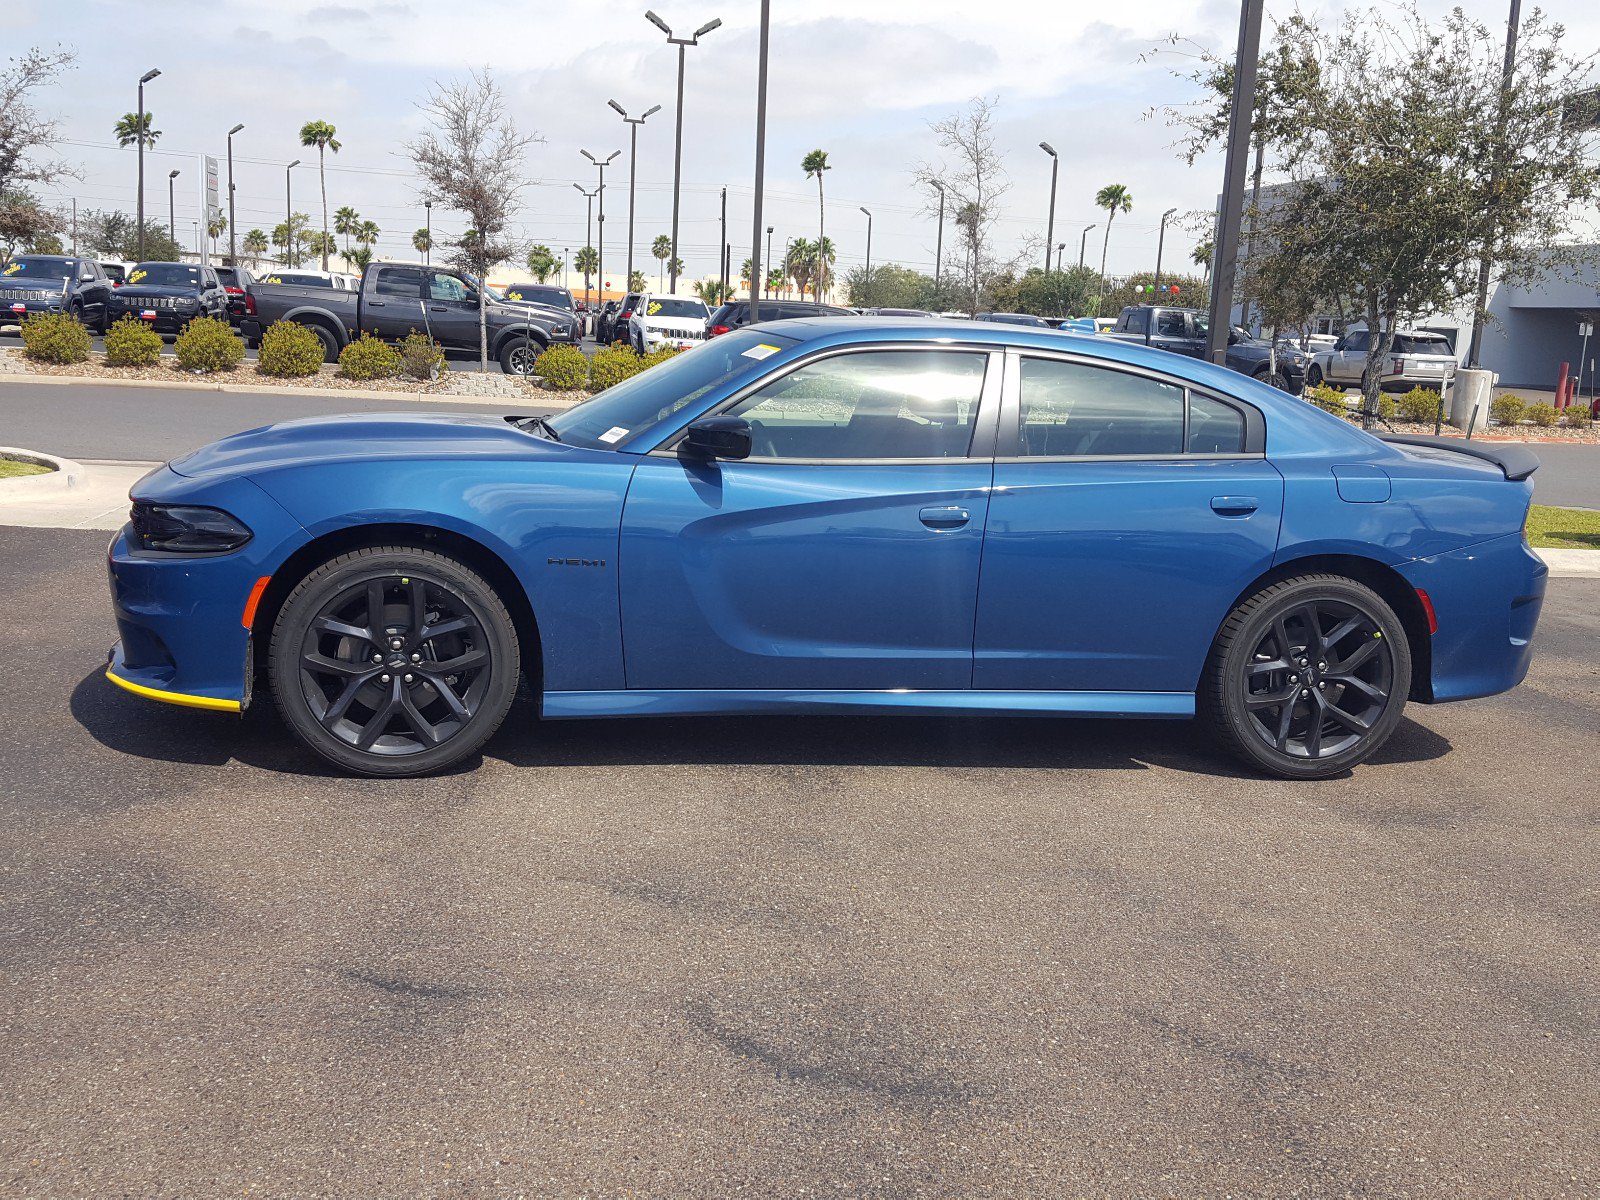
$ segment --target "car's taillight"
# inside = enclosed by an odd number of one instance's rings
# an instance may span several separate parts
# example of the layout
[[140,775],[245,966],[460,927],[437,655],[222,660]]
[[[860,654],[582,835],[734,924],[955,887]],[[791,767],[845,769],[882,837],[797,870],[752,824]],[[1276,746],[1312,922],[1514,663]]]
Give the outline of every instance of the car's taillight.
[[112,283],[113,288],[119,288],[123,285],[123,281],[117,280],[113,280]]
[[257,314],[257,308],[255,300],[252,294],[245,292],[245,314],[253,316]]
[[1403,373],[1405,365],[1405,359],[1397,357],[1393,359],[1392,372],[1398,374]]
[[226,286],[224,290],[230,295],[244,295],[244,289],[234,286]]
[[719,324],[710,327],[707,332],[707,337],[719,336],[731,332],[731,327],[727,325]]

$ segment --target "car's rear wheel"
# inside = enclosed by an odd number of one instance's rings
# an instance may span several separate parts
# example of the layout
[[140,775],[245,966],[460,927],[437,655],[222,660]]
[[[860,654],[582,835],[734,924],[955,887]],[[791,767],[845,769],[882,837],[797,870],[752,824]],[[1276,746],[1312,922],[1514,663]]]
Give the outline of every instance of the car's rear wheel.
[[422,775],[447,767],[477,750],[502,723],[514,696],[520,661],[516,630],[503,602],[486,580],[461,563],[438,553],[409,547],[385,546],[358,550],[336,557],[310,573],[288,596],[274,624],[268,656],[272,694],[291,728],[311,749],[345,770],[382,777]]
[[1322,385],[1324,378],[1321,368],[1317,364],[1313,364],[1308,367],[1306,375],[1306,382],[1309,387],[1318,387]]
[[1370,757],[1385,743],[1401,717],[1411,678],[1411,656],[1404,629],[1391,607],[1371,588],[1342,576],[1308,575],[1270,585],[1241,603],[1223,623],[1208,659],[1199,699],[1202,712],[1222,746],[1257,768],[1284,778],[1315,779],[1339,774]]

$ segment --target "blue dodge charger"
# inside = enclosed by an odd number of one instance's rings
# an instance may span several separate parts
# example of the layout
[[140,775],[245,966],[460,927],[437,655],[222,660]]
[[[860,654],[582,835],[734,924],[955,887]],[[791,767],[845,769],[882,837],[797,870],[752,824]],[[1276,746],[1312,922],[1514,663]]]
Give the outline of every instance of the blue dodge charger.
[[435,771],[476,751],[507,717],[522,677],[537,701],[521,718],[774,713],[1054,715],[1204,719],[1224,748],[1264,771],[1295,779],[1332,776],[1371,756],[1394,730],[1406,701],[1447,702],[1505,691],[1525,677],[1547,573],[1522,536],[1536,460],[1526,449],[1369,435],[1293,397],[1219,367],[1113,340],[1022,328],[880,318],[794,320],[725,334],[552,418],[411,413],[292,421],[234,435],[156,469],[133,487],[131,520],[110,545],[109,572],[119,634],[106,675],[127,691],[176,704],[239,713],[266,687],[287,724],[313,750],[348,771],[393,777]]

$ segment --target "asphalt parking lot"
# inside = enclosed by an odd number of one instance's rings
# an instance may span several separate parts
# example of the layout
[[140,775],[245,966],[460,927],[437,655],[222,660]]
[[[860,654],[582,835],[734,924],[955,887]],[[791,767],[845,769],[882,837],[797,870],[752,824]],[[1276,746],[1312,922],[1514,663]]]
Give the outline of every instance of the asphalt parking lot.
[[106,685],[105,534],[2,528],[1,768],[5,1087],[0,1090],[0,1190],[20,1195],[422,1194],[633,1195],[1592,1195],[1600,1189],[1594,1099],[1600,1090],[1596,922],[1600,583],[1554,580],[1531,679],[1511,696],[1412,712],[1379,760],[1345,780],[1291,786],[1235,772],[1187,724],[992,720],[741,720],[584,722],[507,728],[467,770],[436,780],[377,783],[330,776],[261,712],[244,720],[153,705]]

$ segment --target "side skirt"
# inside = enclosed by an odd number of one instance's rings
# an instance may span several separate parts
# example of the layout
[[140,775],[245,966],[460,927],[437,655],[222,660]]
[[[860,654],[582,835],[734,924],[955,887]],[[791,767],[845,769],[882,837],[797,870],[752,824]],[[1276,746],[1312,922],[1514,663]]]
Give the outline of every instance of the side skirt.
[[899,689],[880,691],[793,690],[669,690],[557,691],[544,694],[542,716],[552,719],[684,715],[750,715],[773,714],[846,715],[914,715],[935,712],[953,715],[1085,716],[1123,718],[1192,718],[1196,713],[1193,693],[1167,692],[924,691]]

